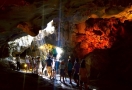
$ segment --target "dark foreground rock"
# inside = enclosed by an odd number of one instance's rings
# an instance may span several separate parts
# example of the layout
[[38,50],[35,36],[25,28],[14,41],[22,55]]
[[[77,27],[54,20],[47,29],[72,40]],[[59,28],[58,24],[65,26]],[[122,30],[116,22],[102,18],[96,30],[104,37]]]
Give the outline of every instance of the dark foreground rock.
[[[35,74],[29,73],[24,73],[15,71],[9,68],[7,64],[5,63],[1,63],[1,60],[0,63],[0,90],[78,90],[78,89],[74,83],[73,81],[73,86],[71,85],[69,85],[69,81],[66,81],[65,85],[64,83],[60,83],[59,81],[52,81],[51,79],[51,81],[44,78]],[[91,88],[88,90],[132,90],[131,83],[119,78],[119,80],[116,76],[116,78],[111,76],[114,74],[108,74],[110,75],[106,75],[106,77],[98,78],[95,80],[90,80],[89,84],[89,88]],[[109,77],[110,76],[112,77]]]
[[58,87],[60,86],[56,87],[52,84],[48,82],[46,82],[48,81],[39,76],[35,74],[27,73],[26,74],[24,73],[19,72],[12,70],[11,69],[6,67],[1,64],[3,63],[0,63],[0,90],[54,90],[52,89],[59,90],[66,90],[66,88]]

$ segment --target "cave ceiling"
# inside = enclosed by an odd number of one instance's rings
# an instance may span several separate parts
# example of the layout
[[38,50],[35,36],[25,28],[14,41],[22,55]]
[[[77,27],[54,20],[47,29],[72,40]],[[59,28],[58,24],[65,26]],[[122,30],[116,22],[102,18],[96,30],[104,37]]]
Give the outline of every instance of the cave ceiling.
[[[28,34],[32,36],[35,36],[40,32],[38,31],[46,27],[47,23],[52,20],[54,20],[54,22],[59,22],[61,18],[61,22],[65,22],[65,21],[70,23],[76,25],[80,23],[84,22],[90,18],[112,18],[114,17],[119,19],[122,23],[126,20],[130,20],[131,22],[132,16],[132,7],[131,5],[132,1],[130,0],[81,0],[83,1],[77,0],[0,0],[0,46],[1,46],[8,42],[20,37],[24,36]],[[94,33],[101,35],[101,33],[97,31],[94,31]]]

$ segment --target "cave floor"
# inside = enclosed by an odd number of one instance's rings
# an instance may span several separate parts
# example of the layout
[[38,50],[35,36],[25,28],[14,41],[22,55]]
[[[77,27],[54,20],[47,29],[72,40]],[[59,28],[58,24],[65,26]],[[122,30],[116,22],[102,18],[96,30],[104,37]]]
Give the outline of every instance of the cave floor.
[[[43,75],[40,76],[39,74],[39,77],[44,79],[45,80],[49,83],[53,85],[55,87],[60,87],[62,89],[67,90],[65,89],[71,90],[69,89],[74,90],[80,90],[78,89],[80,88],[76,87],[76,84],[72,78],[72,84],[69,83],[70,81],[68,77],[65,78],[65,83],[61,81],[60,80],[60,76],[58,73],[56,76],[56,79],[52,79],[50,80],[47,76]],[[97,90],[96,87],[95,87],[91,85],[89,85],[89,89],[92,90]],[[30,71],[26,72],[25,70],[22,70],[18,72],[27,73],[31,73],[29,74],[33,73]]]
[[[20,72],[13,70],[12,70],[9,68],[7,68],[8,65],[3,66],[3,63],[0,63],[0,90],[71,90],[69,89],[74,90],[78,90],[78,89],[75,84],[73,80],[72,84],[73,85],[69,84],[69,80],[70,79],[66,78],[65,83],[59,81],[59,75],[56,76],[56,79],[58,80],[50,80],[45,76],[40,76],[36,74],[30,73],[32,72],[25,73],[24,70],[18,71]],[[89,86],[90,90],[132,90],[131,84],[129,83],[124,82],[122,79],[117,81],[117,80],[113,78],[110,78],[106,77],[108,78],[97,80],[90,80],[90,84]]]
[[[18,72],[19,71],[15,71],[8,68],[1,68],[0,66],[0,72],[1,70],[0,77],[0,90],[71,90],[69,89],[74,90],[79,90],[76,86],[76,85],[73,80],[72,84],[69,84],[69,80],[70,79],[66,78],[65,83],[59,81],[59,75],[56,75],[56,80],[51,79],[53,80],[51,80],[45,76],[40,76],[36,74],[34,74],[30,72],[26,73],[22,70]],[[92,85],[90,88],[92,88],[89,90],[95,90],[97,89],[93,89]]]

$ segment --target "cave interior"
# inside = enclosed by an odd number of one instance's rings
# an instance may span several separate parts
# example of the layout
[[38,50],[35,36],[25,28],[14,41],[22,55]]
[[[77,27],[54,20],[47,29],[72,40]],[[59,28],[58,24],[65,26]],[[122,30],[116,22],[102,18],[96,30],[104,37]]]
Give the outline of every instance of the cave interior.
[[[67,60],[70,56],[74,62],[74,58],[85,59],[86,61],[87,67],[89,71],[90,79],[90,83],[94,84],[103,88],[104,88],[106,84],[110,84],[112,83],[129,86],[132,81],[132,21],[132,0],[82,0],[82,2],[79,0],[16,0],[6,0],[4,1],[0,0],[0,50],[1,50],[0,54],[0,58],[4,59],[8,57],[15,57],[19,54],[23,59],[27,54],[34,57],[36,56],[40,56],[44,59],[51,48],[55,46],[62,48],[64,51],[61,58]],[[52,20],[51,26],[54,26],[54,29],[50,28],[46,28]],[[117,89],[113,89],[114,85],[110,87],[113,88],[108,90],[119,90]],[[19,39],[23,37],[27,37],[25,38]],[[16,39],[19,42],[15,42]],[[33,37],[29,39],[28,37]],[[39,41],[40,43],[36,45]],[[29,44],[25,44],[29,42]]]

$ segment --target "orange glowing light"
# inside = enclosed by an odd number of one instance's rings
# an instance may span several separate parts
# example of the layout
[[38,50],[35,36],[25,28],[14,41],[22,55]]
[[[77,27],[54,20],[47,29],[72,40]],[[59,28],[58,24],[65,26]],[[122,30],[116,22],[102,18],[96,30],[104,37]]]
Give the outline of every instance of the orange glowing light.
[[[120,20],[115,18],[110,18],[112,19],[92,19],[91,18],[90,22],[85,23],[89,25],[85,25],[87,26],[85,29],[85,35],[82,34],[82,36],[77,35],[77,37],[75,41],[77,42],[75,43],[80,43],[79,45],[81,46],[78,46],[74,47],[79,49],[75,49],[75,52],[82,55],[80,55],[81,57],[91,52],[95,49],[102,49],[111,48],[111,47],[116,40],[117,35],[119,35],[123,37],[123,36],[125,32],[123,27],[118,24],[120,24],[119,22]],[[78,31],[82,31],[83,30],[79,30],[83,28],[79,28],[79,27],[83,27],[81,26],[83,24],[81,24],[79,25],[78,26],[78,30]],[[80,53],[80,48],[81,50],[82,53]],[[85,44],[84,42],[85,40]],[[92,23],[91,21],[92,20]]]

